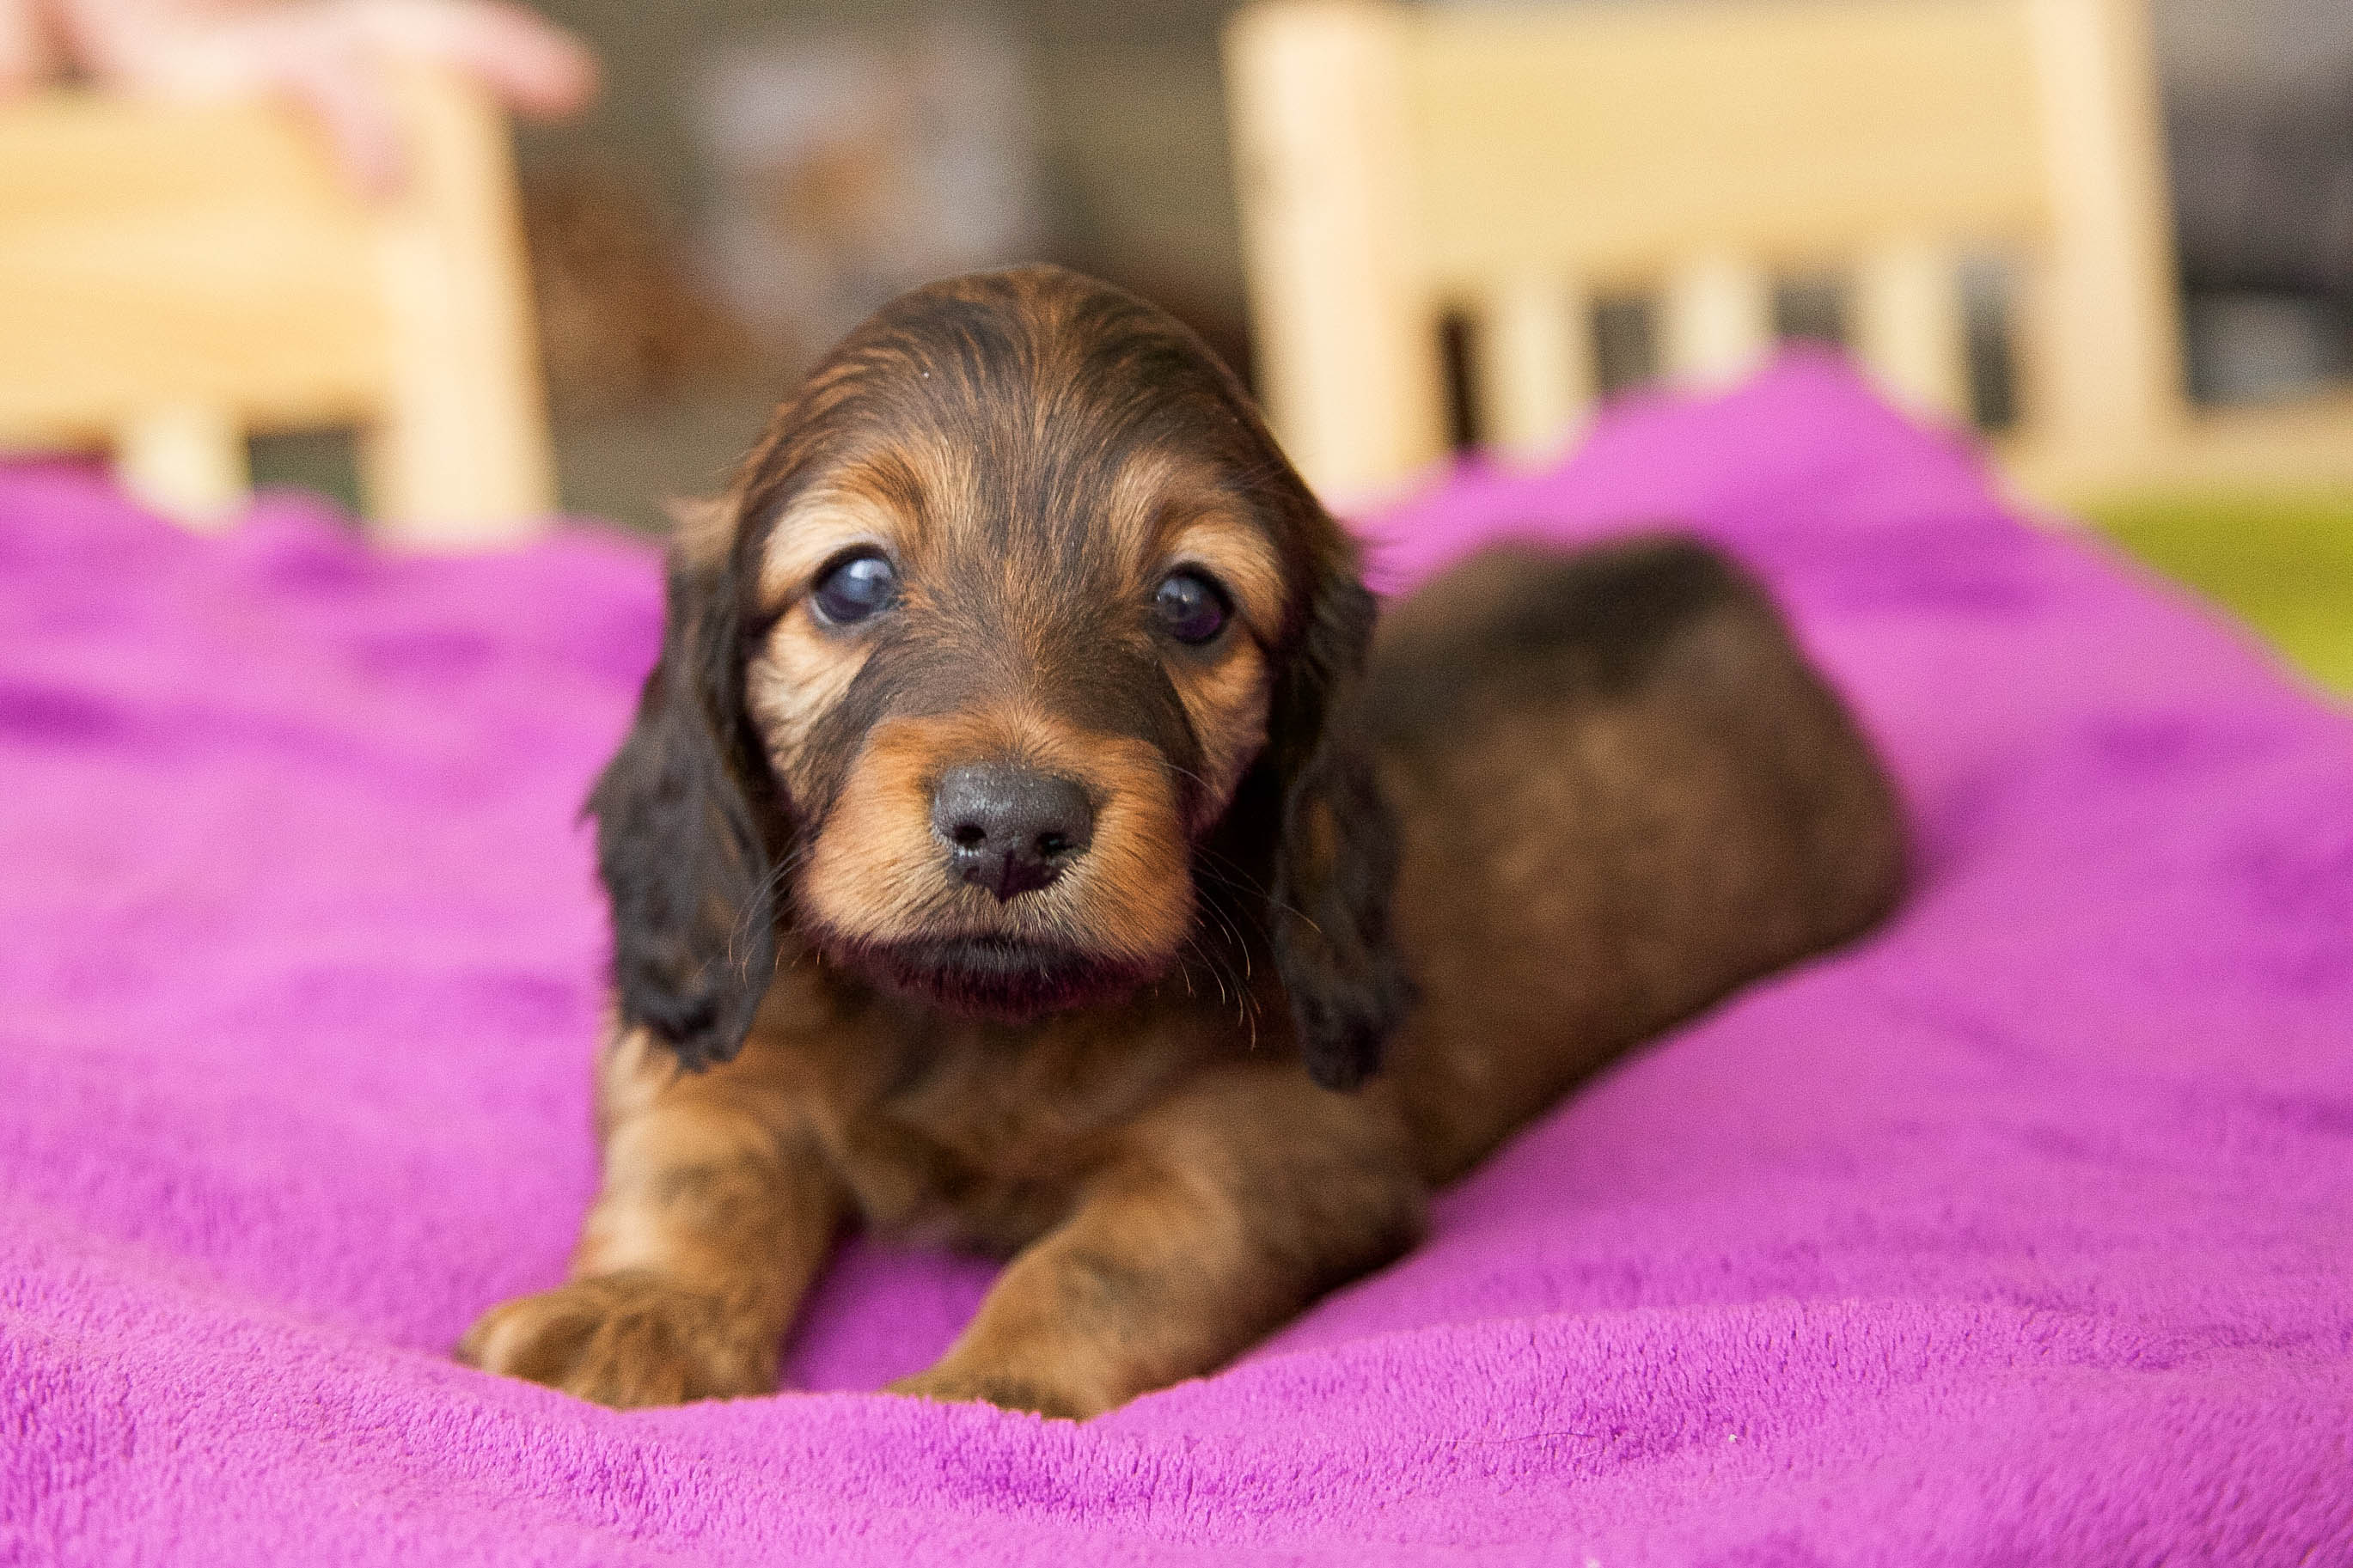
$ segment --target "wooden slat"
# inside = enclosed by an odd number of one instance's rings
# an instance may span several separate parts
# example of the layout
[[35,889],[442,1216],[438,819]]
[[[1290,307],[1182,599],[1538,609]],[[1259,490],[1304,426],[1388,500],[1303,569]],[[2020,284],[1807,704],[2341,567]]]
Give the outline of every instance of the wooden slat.
[[1484,374],[1477,388],[1482,426],[1493,444],[1509,458],[1532,465],[1555,456],[1588,418],[1598,387],[1588,297],[1556,277],[1537,275],[1515,279],[1487,296],[1477,311]]
[[2353,489],[2353,393],[2341,390],[2294,404],[2196,411],[2173,427],[2167,440],[2121,464],[2113,450],[2088,449],[2045,430],[2029,428],[1997,443],[2002,470],[2019,491],[2034,501],[2071,510],[2122,496],[2163,493],[2243,494],[2301,489]]
[[[25,215],[0,205],[0,447],[26,449],[90,443],[135,406],[213,405],[261,426],[337,422],[368,406],[384,374],[384,326],[372,286],[372,255],[362,229],[253,204],[228,207],[164,207],[141,215],[108,199],[83,215],[56,206]],[[0,168],[24,151],[24,110],[0,113]]]
[[364,220],[366,205],[338,181],[322,142],[301,131],[299,119],[276,105],[253,100],[200,103],[58,89],[11,102],[0,116],[0,210],[13,221],[117,215],[148,219],[168,212],[256,208],[317,222],[355,225]]
[[1725,251],[1701,253],[1674,269],[1663,298],[1662,363],[1670,378],[1703,386],[1721,386],[1738,380],[1764,360],[1773,342],[1772,279],[1764,267]]
[[1951,247],[1919,239],[1903,239],[1873,247],[1854,271],[1855,350],[1886,391],[1913,412],[1946,421],[1966,422],[1970,411],[1967,331],[1958,258]]
[[[1967,407],[1966,339],[1953,258],[1968,247],[1998,247],[2021,264],[2015,340],[2023,427],[1998,448],[2048,494],[2076,498],[2146,480],[2329,476],[2353,470],[2353,418],[2338,405],[2193,417],[2185,393],[2147,0],[1696,0],[1671,6],[1412,7],[1367,0],[1259,0],[1232,26],[1240,130],[1255,126],[1289,150],[1261,167],[1244,150],[1244,214],[1256,310],[1282,425],[1346,456],[1332,471],[1393,480],[1434,447],[1435,372],[1430,321],[1438,301],[1475,301],[1488,323],[1482,406],[1491,430],[1529,445],[1557,402],[1530,279],[1573,278],[1594,290],[1664,289],[1667,368],[1684,378],[1719,382],[1750,365],[1768,340],[1770,272],[1835,266],[1853,277],[1856,342],[1883,380],[1914,406],[1956,417]],[[1252,60],[1260,46],[1322,28],[1359,41],[1269,72]],[[1395,369],[1398,353],[1423,355],[1427,376]],[[1379,39],[1354,66],[1346,49]]]

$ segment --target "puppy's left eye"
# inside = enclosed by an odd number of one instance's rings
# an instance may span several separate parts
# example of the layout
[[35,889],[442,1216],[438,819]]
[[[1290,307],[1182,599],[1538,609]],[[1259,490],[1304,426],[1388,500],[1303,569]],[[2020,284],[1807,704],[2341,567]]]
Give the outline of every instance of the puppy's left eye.
[[1230,615],[1230,605],[1223,590],[1214,580],[1198,572],[1188,570],[1174,573],[1161,582],[1155,593],[1155,608],[1164,629],[1177,640],[1189,645],[1204,644],[1217,637]]
[[848,625],[861,621],[890,605],[896,596],[896,576],[891,562],[880,554],[870,552],[852,555],[830,566],[816,584],[812,598],[826,621],[838,625]]

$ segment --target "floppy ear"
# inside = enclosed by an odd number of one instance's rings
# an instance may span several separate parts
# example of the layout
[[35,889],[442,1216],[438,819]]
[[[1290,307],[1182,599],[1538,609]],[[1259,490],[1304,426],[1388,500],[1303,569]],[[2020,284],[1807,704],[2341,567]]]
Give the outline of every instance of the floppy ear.
[[1379,1068],[1386,1047],[1412,998],[1412,988],[1390,934],[1390,906],[1398,855],[1394,821],[1378,794],[1368,748],[1350,709],[1377,614],[1377,603],[1346,564],[1333,564],[1319,584],[1301,644],[1277,689],[1275,767],[1284,794],[1273,880],[1272,944],[1275,961],[1286,990],[1305,1065],[1317,1082],[1331,1089],[1354,1089]]
[[766,792],[746,781],[752,768],[743,733],[739,615],[726,568],[675,564],[669,579],[664,647],[643,689],[634,727],[591,794],[588,809],[596,817],[599,869],[608,893],[615,939],[614,973],[623,1021],[652,1029],[691,1070],[733,1058],[740,1048],[774,972],[776,954],[771,854],[754,800]]

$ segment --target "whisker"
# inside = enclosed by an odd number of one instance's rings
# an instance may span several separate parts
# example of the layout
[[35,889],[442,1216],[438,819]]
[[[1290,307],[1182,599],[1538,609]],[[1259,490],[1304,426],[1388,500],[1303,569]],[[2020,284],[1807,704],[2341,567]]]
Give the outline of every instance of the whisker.
[[[1198,868],[1205,878],[1239,893],[1262,900],[1272,909],[1293,915],[1321,933],[1320,926],[1302,910],[1286,900],[1278,900],[1269,891],[1251,881],[1241,879],[1238,868],[1236,875],[1221,871],[1216,866],[1203,862]],[[1220,861],[1225,857],[1213,857]],[[1203,849],[1205,855],[1211,853]]]
[[795,847],[764,877],[745,901],[735,923],[730,930],[726,949],[727,960],[731,964],[738,963],[741,945],[749,935],[755,910],[782,885],[784,879],[807,857],[808,846]]

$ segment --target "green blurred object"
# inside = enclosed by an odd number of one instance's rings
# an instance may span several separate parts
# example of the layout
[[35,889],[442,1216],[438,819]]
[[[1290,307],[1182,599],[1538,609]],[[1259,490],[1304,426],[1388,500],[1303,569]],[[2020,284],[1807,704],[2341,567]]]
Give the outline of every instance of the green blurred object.
[[2092,508],[2089,520],[2126,552],[2233,612],[2316,681],[2339,694],[2353,695],[2353,491],[2148,496]]
[[332,429],[249,436],[248,450],[252,479],[256,489],[296,489],[327,498],[351,518],[363,512],[355,437],[350,430]]

